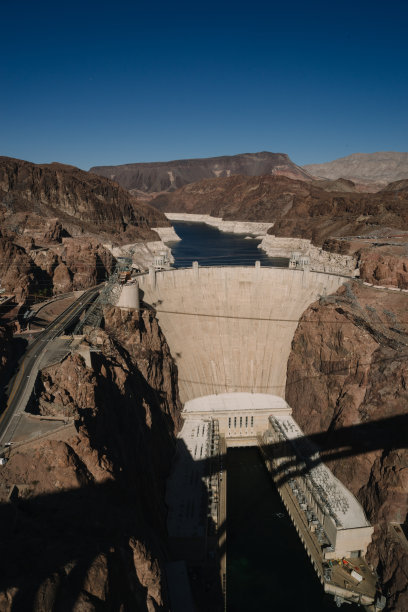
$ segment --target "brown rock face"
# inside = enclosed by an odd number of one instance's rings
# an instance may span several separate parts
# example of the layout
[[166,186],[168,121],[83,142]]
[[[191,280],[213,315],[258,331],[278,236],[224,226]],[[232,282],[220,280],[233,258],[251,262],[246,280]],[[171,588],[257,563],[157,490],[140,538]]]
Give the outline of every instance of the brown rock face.
[[14,484],[19,490],[12,495],[12,501],[0,503],[0,526],[4,555],[0,561],[1,580],[0,605],[1,610],[24,609],[45,612],[49,610],[166,610],[168,606],[163,571],[165,544],[165,520],[164,487],[174,447],[174,434],[178,428],[180,408],[177,386],[177,371],[153,313],[125,313],[113,308],[106,312],[106,330],[91,330],[85,341],[99,350],[92,353],[93,368],[88,368],[80,354],[71,355],[59,366],[53,366],[43,371],[39,387],[37,412],[74,417],[75,426],[68,426],[62,433],[15,449],[2,472],[1,490],[4,501]]
[[84,289],[105,279],[113,269],[114,261],[109,252],[102,246],[101,241],[107,241],[116,244],[159,239],[151,227],[168,226],[169,222],[160,212],[144,203],[140,203],[126,191],[110,180],[85,172],[73,167],[57,164],[39,165],[0,156],[0,219],[1,223],[0,244],[0,269],[2,285],[9,291],[16,294],[18,302],[23,302],[31,295],[48,295],[66,292],[75,289]]
[[308,182],[296,180],[282,176],[269,176],[258,177],[233,176],[226,178],[209,179],[187,185],[172,193],[162,194],[150,201],[152,205],[166,212],[176,212],[208,214],[234,220],[274,222],[274,227],[268,231],[277,236],[308,238],[319,247],[333,236],[347,236],[376,231],[381,227],[396,228],[402,230],[408,229],[408,190],[406,181],[400,181],[377,193],[360,193],[355,190],[352,183],[345,181],[318,181]]
[[[387,610],[398,612],[405,612],[408,608],[408,548],[404,546],[401,540],[398,536],[394,527],[383,523],[376,527],[373,537],[373,542],[370,548],[372,562],[378,567],[382,569],[383,575],[383,581],[385,585],[391,585],[386,595],[388,595]],[[400,526],[395,528],[399,530]]]
[[38,283],[35,272],[35,266],[23,248],[16,245],[10,238],[2,236],[0,232],[0,271],[2,288],[15,293],[17,301],[24,301],[28,294],[38,289]]
[[28,242],[27,250],[13,242],[17,237],[10,234],[6,237],[0,238],[0,270],[2,274],[2,286],[8,291],[16,294],[17,301],[21,303],[33,295],[44,296],[63,293],[78,289],[85,289],[103,281],[113,270],[115,261],[109,251],[103,247],[97,239],[84,237],[70,238],[62,238],[61,242],[51,242],[43,247]]
[[151,201],[152,205],[166,212],[180,212],[206,214],[222,217],[226,219],[256,221],[274,221],[290,209],[293,205],[296,195],[306,197],[308,193],[308,184],[303,181],[289,179],[283,176],[267,176],[258,177],[233,176],[224,178],[208,179],[188,185],[172,193],[162,194]]
[[[390,592],[391,609],[403,612],[408,592],[408,570],[393,572],[385,534],[388,522],[405,523],[408,510],[408,451],[404,432],[408,421],[408,345],[407,296],[363,287],[354,283],[308,308],[302,317],[294,337],[288,368],[286,399],[293,409],[294,417],[308,435],[317,433],[323,457],[335,474],[361,501],[371,522],[378,525],[380,535],[374,539],[369,552],[370,559],[376,563],[386,589]],[[397,565],[406,562],[406,552],[401,542],[393,547]]]
[[403,289],[408,289],[408,248],[404,245],[399,246],[379,246],[374,249],[362,249],[360,253],[360,278],[365,281],[378,285],[393,286]]
[[85,232],[91,234],[119,235],[126,233],[128,237],[143,239],[155,239],[156,235],[151,232],[150,227],[167,226],[168,222],[163,216],[146,204],[140,203],[117,184],[105,178],[78,169],[74,167],[55,163],[39,165],[20,160],[0,156],[0,196],[8,215],[20,213],[34,213],[42,217],[57,217],[69,234],[76,235]]
[[320,246],[329,238],[333,236],[351,236],[374,233],[383,227],[393,228],[404,230],[408,230],[408,190],[405,186],[398,190],[391,187],[376,193],[344,193],[328,192],[312,187],[307,197],[298,197],[291,208],[283,215],[277,221],[271,232],[279,236],[287,236],[309,238],[315,244]]
[[310,180],[310,175],[291,161],[288,155],[280,153],[260,152],[210,158],[180,160],[165,162],[126,164],[118,166],[100,166],[91,168],[90,171],[116,181],[125,188],[135,192],[147,193],[154,193],[166,191],[173,191],[187,184],[216,177],[227,177],[231,175],[257,176],[271,174],[282,175],[301,180]]

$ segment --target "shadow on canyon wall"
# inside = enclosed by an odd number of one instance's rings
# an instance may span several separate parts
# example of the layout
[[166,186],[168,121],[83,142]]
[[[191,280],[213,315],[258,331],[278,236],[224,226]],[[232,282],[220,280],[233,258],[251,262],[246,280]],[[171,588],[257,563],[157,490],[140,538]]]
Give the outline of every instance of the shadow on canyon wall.
[[[121,602],[111,598],[108,605],[95,598],[95,610],[146,610],[146,589],[139,581],[133,562],[133,552],[128,542],[134,537],[150,549],[151,542],[144,529],[145,517],[140,520],[135,510],[139,505],[133,491],[113,481],[26,498],[18,497],[0,505],[0,536],[2,543],[0,559],[0,590],[13,589],[17,591],[11,607],[12,611],[45,610],[72,610],[77,597],[89,576],[90,568],[99,555],[105,554],[111,572],[109,581],[116,580],[115,592],[121,593]],[[377,449],[383,450],[407,447],[408,414],[368,423],[338,429],[330,433],[317,433],[299,440],[297,444],[304,459],[300,466],[296,462],[286,461],[273,475],[283,484],[289,477],[284,470],[291,468],[290,477],[305,473],[315,465],[326,460],[361,455]],[[275,457],[286,457],[286,443],[277,443],[267,446],[267,451]],[[53,603],[48,606],[47,601],[38,602],[43,595],[43,583],[52,584]],[[205,475],[213,473],[219,465],[218,461],[202,460]],[[221,584],[212,587],[215,592],[221,593]],[[225,531],[226,525],[222,524],[220,530]],[[316,445],[320,451],[316,455]],[[227,457],[222,458],[225,465]]]

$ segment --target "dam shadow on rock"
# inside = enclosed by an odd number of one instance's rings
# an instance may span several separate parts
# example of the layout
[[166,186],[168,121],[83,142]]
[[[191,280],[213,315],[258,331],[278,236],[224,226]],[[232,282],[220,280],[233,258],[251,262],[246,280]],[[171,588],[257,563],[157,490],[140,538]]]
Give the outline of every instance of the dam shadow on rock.
[[[97,580],[98,571],[93,563],[103,557],[104,562],[99,569],[102,573],[109,570],[109,591],[87,596],[88,609],[131,610],[146,610],[146,588],[137,576],[133,561],[135,551],[132,544],[137,540],[148,550],[159,551],[162,558],[171,559],[164,534],[152,530],[149,520],[140,510],[138,495],[118,480],[24,498],[17,494],[7,503],[0,504],[0,533],[2,544],[0,567],[0,584],[3,608],[13,611],[71,610],[79,593],[87,590],[93,579]],[[375,449],[407,448],[408,443],[406,435],[408,416],[404,415],[372,423],[342,428],[330,435],[319,433],[307,437],[321,448],[319,462],[331,457],[356,456]],[[269,450],[274,456],[286,456],[285,445],[277,443],[270,445]],[[207,460],[202,462],[202,474],[211,474]],[[221,583],[210,585],[215,594],[221,592]],[[278,472],[272,475],[285,482],[285,474]],[[227,529],[224,523],[218,527],[221,531]],[[311,469],[307,460],[304,470]],[[260,546],[267,546],[268,542],[261,542]]]

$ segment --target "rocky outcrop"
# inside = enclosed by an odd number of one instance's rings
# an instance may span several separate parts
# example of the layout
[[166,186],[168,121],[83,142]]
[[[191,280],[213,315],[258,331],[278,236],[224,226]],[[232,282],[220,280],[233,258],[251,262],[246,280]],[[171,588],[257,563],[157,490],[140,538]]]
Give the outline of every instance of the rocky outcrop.
[[7,291],[16,295],[17,302],[21,303],[34,296],[38,297],[69,292],[73,290],[85,289],[105,280],[113,270],[115,261],[111,253],[94,238],[81,237],[75,238],[62,238],[61,242],[49,243],[43,247],[37,246],[30,241],[27,245],[27,250],[13,242],[15,237],[10,234],[6,237],[0,237],[0,258],[2,274],[1,279],[2,285]]
[[361,501],[371,522],[377,525],[377,535],[369,550],[369,559],[375,564],[390,598],[389,609],[404,612],[408,590],[405,549],[401,542],[393,546],[394,559],[390,555],[386,534],[389,522],[404,523],[408,512],[408,452],[403,430],[408,420],[408,327],[406,317],[407,295],[369,288],[354,283],[338,290],[336,294],[310,306],[302,317],[294,337],[287,372],[286,399],[293,409],[294,417],[306,433],[327,432],[318,438],[323,457],[335,474]]
[[245,221],[256,221],[273,223],[273,228],[268,232],[279,237],[309,239],[316,246],[320,246],[334,236],[351,236],[376,231],[382,227],[404,230],[408,229],[408,189],[405,181],[400,181],[377,193],[360,193],[356,191],[339,190],[339,182],[308,182],[290,179],[283,176],[266,176],[256,177],[232,176],[228,178],[209,179],[188,185],[172,193],[161,194],[151,201],[152,205],[167,213],[181,213],[206,214],[226,220]]
[[0,505],[2,541],[0,609],[5,610],[24,609],[45,612],[49,610],[120,610],[168,610],[167,594],[164,575],[165,531],[164,485],[174,448],[174,437],[179,425],[180,406],[177,387],[177,371],[153,313],[122,312],[114,307],[105,312],[105,329],[90,329],[83,342],[93,348],[91,369],[79,353],[68,356],[61,366],[51,366],[42,372],[38,390],[38,402],[34,409],[45,415],[64,415],[75,423],[47,439],[17,447],[2,470],[1,492],[4,500]]
[[357,193],[353,194],[330,192],[311,187],[307,197],[297,197],[292,207],[276,221],[272,232],[277,236],[309,238],[316,246],[321,246],[326,240],[334,236],[353,236],[372,233],[384,227],[404,230],[408,230],[408,189],[403,187],[398,191],[389,187],[374,194],[364,193]]
[[303,169],[315,176],[324,177],[330,179],[336,179],[341,178],[348,179],[362,183],[373,183],[379,185],[384,185],[390,182],[408,178],[408,153],[400,152],[377,152],[368,154],[362,153],[357,153],[322,164],[311,164],[303,166]]
[[388,598],[387,605],[387,609],[396,612],[405,612],[408,608],[408,547],[404,541],[405,536],[401,534],[401,527],[382,523],[376,527],[373,537],[373,541],[370,552],[371,562],[380,569]]
[[[6,157],[0,157],[0,199],[6,212],[5,218],[15,215],[33,213],[43,218],[57,218],[67,232],[71,235],[83,234],[115,236],[117,240],[154,239],[155,235],[150,228],[169,225],[165,217],[146,204],[140,203],[124,189],[108,179],[86,172],[74,167],[55,163],[41,165]],[[20,232],[21,220],[17,219]],[[14,222],[12,217],[9,223]]]
[[131,242],[142,245],[149,241],[161,242],[152,227],[170,228],[170,224],[162,213],[144,203],[140,203],[125,190],[111,181],[69,166],[58,164],[39,165],[0,156],[0,264],[2,285],[8,291],[15,294],[18,302],[23,302],[30,296],[42,296],[67,292],[76,289],[83,289],[102,281],[110,274],[114,266],[114,259],[108,250],[101,245],[106,240],[112,245],[119,245]]
[[280,153],[261,152],[200,159],[191,159],[163,162],[126,164],[117,166],[99,166],[91,168],[90,171],[116,181],[125,188],[137,193],[171,192],[187,184],[214,177],[228,177],[232,175],[257,176],[269,174],[282,175],[301,180],[310,180],[309,174],[292,162],[288,155]]
[[38,278],[34,264],[23,248],[13,243],[12,239],[8,237],[2,236],[0,231],[0,259],[1,281],[2,288],[10,292],[15,294],[18,302],[24,301],[30,293],[35,292],[39,287]]
[[388,286],[397,287],[401,289],[408,289],[408,248],[404,245],[389,245],[384,246],[378,246],[374,249],[367,248],[360,251],[360,275],[361,279],[374,285]]
[[306,197],[309,192],[308,183],[298,180],[291,180],[284,176],[273,176],[269,175],[250,177],[240,175],[223,178],[208,179],[187,185],[172,193],[161,194],[151,201],[152,205],[165,212],[204,214],[228,220],[273,222],[288,211],[293,205],[296,195]]

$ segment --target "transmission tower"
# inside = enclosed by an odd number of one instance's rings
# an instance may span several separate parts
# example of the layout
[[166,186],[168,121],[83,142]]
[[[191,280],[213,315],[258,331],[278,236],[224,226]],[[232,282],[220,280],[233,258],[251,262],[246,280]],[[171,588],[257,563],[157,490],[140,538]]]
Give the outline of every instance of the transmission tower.
[[109,278],[105,286],[96,299],[87,311],[83,319],[79,321],[74,331],[74,335],[78,335],[81,334],[85,326],[100,327],[101,322],[103,315],[103,307],[109,305],[115,305],[119,299],[122,287],[119,281],[119,271],[117,266],[114,272]]

